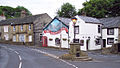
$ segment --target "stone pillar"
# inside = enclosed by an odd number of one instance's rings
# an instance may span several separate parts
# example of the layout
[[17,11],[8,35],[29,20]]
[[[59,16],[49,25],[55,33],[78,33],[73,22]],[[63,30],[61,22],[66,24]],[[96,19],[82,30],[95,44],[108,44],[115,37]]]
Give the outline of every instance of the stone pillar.
[[80,46],[82,44],[78,43],[70,43],[70,49],[69,54],[73,55],[77,57],[81,57],[80,56],[81,51]]

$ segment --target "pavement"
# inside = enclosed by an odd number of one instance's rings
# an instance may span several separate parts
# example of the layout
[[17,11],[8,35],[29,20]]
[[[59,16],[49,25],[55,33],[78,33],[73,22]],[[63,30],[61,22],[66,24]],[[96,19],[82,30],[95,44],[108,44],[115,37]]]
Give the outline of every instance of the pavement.
[[103,55],[98,52],[99,53],[93,52],[95,51],[91,52],[88,52],[89,57],[92,57],[93,59],[93,61],[71,61],[59,59],[58,56],[62,56],[60,55],[68,53],[68,50],[63,50],[51,48],[37,47],[29,47],[17,45],[16,47],[16,45],[0,44],[1,47],[2,45],[2,48],[0,50],[1,54],[0,52],[0,68],[119,68],[120,66],[120,55]]

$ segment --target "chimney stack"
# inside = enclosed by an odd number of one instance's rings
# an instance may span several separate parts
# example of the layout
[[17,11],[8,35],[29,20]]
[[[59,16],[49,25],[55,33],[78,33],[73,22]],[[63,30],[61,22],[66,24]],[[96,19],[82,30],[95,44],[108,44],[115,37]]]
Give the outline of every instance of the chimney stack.
[[6,18],[4,14],[4,11],[0,16],[0,22],[2,20],[6,20]]
[[82,16],[86,16],[86,12],[84,11],[82,11]]
[[21,18],[25,17],[26,16],[26,12],[27,11],[23,10],[21,12]]

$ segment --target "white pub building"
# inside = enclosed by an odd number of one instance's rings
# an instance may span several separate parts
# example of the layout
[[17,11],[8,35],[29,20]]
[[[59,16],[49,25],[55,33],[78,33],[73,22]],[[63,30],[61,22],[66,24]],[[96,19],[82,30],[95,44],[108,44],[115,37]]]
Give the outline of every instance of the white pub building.
[[[98,19],[90,17],[84,16],[75,16],[77,19],[77,23],[76,21],[75,27],[71,19],[69,18],[64,18],[56,17],[46,26],[45,27],[43,31],[43,46],[47,46],[58,47],[63,48],[67,48],[71,47],[69,45],[69,43],[72,43],[74,38],[74,34],[75,34],[75,38],[77,42],[77,43],[81,43],[82,44],[81,49],[82,50],[86,51],[88,50],[92,50],[101,49],[101,27],[102,25]],[[75,33],[74,31],[75,28]]]

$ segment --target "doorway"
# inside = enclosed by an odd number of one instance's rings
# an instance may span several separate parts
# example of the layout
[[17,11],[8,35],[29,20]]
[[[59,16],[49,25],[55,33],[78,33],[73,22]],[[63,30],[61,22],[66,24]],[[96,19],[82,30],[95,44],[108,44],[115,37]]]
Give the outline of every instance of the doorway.
[[89,50],[89,44],[90,40],[86,40],[86,49]]
[[44,36],[42,38],[42,45],[43,47],[47,47],[48,46],[47,42],[47,38],[48,37]]
[[120,42],[118,45],[118,52],[120,52]]
[[106,47],[106,39],[103,39],[103,47]]

